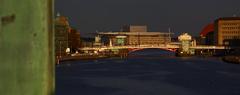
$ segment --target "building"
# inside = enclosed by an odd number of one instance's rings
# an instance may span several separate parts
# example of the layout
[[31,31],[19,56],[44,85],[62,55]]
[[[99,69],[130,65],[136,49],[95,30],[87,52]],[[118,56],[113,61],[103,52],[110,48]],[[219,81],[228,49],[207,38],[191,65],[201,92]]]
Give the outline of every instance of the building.
[[110,46],[112,45],[116,46],[121,45],[156,45],[165,44],[171,42],[171,34],[173,33],[167,32],[148,32],[147,30],[147,26],[145,25],[134,25],[126,26],[126,25],[121,29],[125,32],[100,32],[99,35],[103,35],[109,37]]
[[225,18],[220,18],[216,20],[215,21],[215,31],[214,35],[215,41],[214,40],[215,45],[219,45],[234,46],[240,46],[239,42],[240,40],[240,17],[223,17]]
[[67,17],[58,15],[55,20],[55,55],[58,56],[65,56],[66,54],[66,50],[68,47],[69,46],[68,39],[69,32],[71,31]]
[[93,47],[94,45],[94,43],[95,39],[93,38],[83,38],[82,36],[80,43],[80,48],[87,47]]
[[75,53],[80,46],[80,32],[76,29],[70,27],[67,17],[58,15],[55,20],[55,50],[56,56],[66,56],[68,52],[71,53]]
[[121,29],[121,32],[147,32],[147,26],[145,25],[123,25]]
[[214,23],[213,23],[206,25],[202,30],[200,33],[200,39],[198,40],[198,44],[210,45],[214,45]]
[[191,40],[194,40],[191,38],[193,37],[188,34],[188,33],[184,33],[178,37],[178,39],[181,43],[180,48],[177,53],[177,56],[181,56],[192,55],[194,54],[194,50],[189,47],[193,46],[196,46],[196,44],[192,42],[195,42]]
[[71,50],[71,53],[75,53],[80,46],[80,32],[78,30],[71,28],[71,29],[68,35],[68,46]]

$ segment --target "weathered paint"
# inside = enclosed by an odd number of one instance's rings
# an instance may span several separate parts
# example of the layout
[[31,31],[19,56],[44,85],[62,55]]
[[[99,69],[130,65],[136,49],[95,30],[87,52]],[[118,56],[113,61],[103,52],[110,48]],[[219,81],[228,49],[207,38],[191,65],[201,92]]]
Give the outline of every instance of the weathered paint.
[[54,71],[55,73],[54,66],[53,35],[53,24],[52,20],[53,16],[53,0],[0,0],[0,95],[54,95]]

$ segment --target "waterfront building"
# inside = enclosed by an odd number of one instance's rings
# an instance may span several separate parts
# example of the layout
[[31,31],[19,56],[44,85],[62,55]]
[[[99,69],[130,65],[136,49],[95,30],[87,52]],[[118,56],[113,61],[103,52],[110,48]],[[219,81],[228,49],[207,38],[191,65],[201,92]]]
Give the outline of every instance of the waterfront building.
[[195,41],[191,41],[193,40],[191,35],[190,35],[187,33],[183,33],[182,35],[178,36],[178,40],[179,40],[181,44],[179,49],[176,54],[178,55],[176,56],[185,56],[194,55],[195,51],[194,53],[195,50],[190,48],[192,46],[196,46],[196,45]]
[[147,32],[147,26],[145,25],[123,25],[121,29],[121,32]]
[[68,40],[68,46],[71,50],[71,53],[75,53],[80,46],[80,32],[77,30],[73,28],[71,28],[71,30],[68,35],[69,35]]
[[101,37],[99,35],[95,37],[95,42],[94,40],[93,46],[96,46],[94,47],[98,46],[98,47],[102,46],[101,39]]
[[215,44],[215,45],[219,45],[234,46],[240,46],[239,42],[240,40],[240,17],[223,17],[225,18],[220,18],[215,21],[215,29],[214,33],[215,41],[214,40]]
[[178,39],[181,43],[181,46],[180,46],[182,50],[182,52],[189,52],[189,51],[191,44],[192,37],[188,34],[186,33],[183,34],[178,37]]
[[[97,34],[102,35],[109,37],[109,42],[111,42],[111,45],[117,46],[120,45],[155,45],[166,44],[170,42],[171,42],[171,34],[173,33],[167,32],[148,32],[147,30],[147,26],[145,25],[134,25],[126,26],[125,24],[124,28],[121,29],[122,31],[118,32],[101,32]],[[124,31],[125,32],[121,32],[123,31]]]
[[80,41],[80,48],[87,47],[93,47],[94,45],[95,39],[93,38],[86,38],[82,37]]
[[58,56],[65,56],[66,54],[66,50],[68,47],[69,46],[68,41],[68,34],[71,30],[67,17],[58,15],[55,20],[55,55]]
[[212,23],[207,25],[202,29],[202,31],[200,33],[200,40],[202,41],[199,41],[199,44],[210,45],[214,45],[214,24]]

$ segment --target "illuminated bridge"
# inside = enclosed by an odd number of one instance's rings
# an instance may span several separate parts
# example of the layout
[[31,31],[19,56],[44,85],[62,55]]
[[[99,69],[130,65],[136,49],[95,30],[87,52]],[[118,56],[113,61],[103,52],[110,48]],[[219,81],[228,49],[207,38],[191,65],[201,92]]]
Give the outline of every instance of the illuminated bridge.
[[99,33],[102,35],[107,35],[109,38],[109,42],[108,46],[103,46],[101,43],[100,38],[101,40],[100,36],[97,36],[95,39],[95,44],[93,47],[89,47],[79,48],[79,50],[88,53],[93,51],[95,53],[107,51],[126,50],[129,52],[145,49],[160,49],[169,51],[176,52],[176,54],[189,55],[193,55],[200,52],[201,54],[205,52],[208,53],[215,53],[215,50],[221,50],[230,49],[223,46],[203,45],[196,45],[196,41],[191,39],[193,38],[192,37],[186,33],[183,34],[178,37],[178,42],[172,42],[171,39],[171,33],[159,33],[161,32],[156,33],[144,32],[140,33],[136,32],[130,33],[132,32],[120,32],[116,33],[109,32],[105,33]]
[[[152,49],[150,48],[155,49],[161,49],[165,50],[174,51],[180,48],[182,46],[178,45],[166,44],[168,45],[161,44],[163,45],[133,45],[117,46],[110,46],[94,47],[89,47],[79,48],[79,50],[86,51],[93,51],[91,50],[96,51],[110,50],[115,49]],[[227,49],[223,46],[210,46],[204,45],[200,45],[198,46],[191,46],[188,48],[193,49],[216,49],[214,50],[221,49]]]
[[[110,41],[108,46],[101,46],[101,45],[93,47],[89,47],[79,48],[79,50],[87,51],[91,50],[98,51],[108,50],[117,49],[149,49],[153,48],[156,49],[160,49],[172,51],[176,51],[178,49],[188,50],[195,49],[209,49],[214,50],[221,49],[225,49],[227,48],[223,46],[205,45],[196,45],[196,42],[192,41],[192,37],[186,33],[183,34],[178,37],[179,42],[171,42],[171,36],[170,38],[171,33],[163,33],[157,32],[158,33],[151,32],[153,33],[148,32],[144,32],[140,34],[143,35],[159,35],[158,38],[155,38],[150,36],[151,39],[163,39],[162,41],[166,43],[157,43],[153,44],[145,43],[141,43],[143,38],[139,38],[139,43],[137,44],[131,45],[133,44],[128,45],[120,44],[113,44],[114,42],[112,41],[115,40],[116,41],[115,43],[117,43],[118,38],[117,37],[124,34],[125,36],[128,35],[136,35],[140,33],[136,32],[132,32],[134,33],[128,32],[119,32],[115,33],[111,32],[106,32],[108,33],[100,33],[98,34],[105,35],[114,35],[114,37],[108,39],[110,40]],[[98,36],[95,41],[95,42],[99,43],[101,38],[97,38],[100,36]],[[128,38],[123,38],[126,39],[130,39]],[[122,40],[122,38],[120,38],[121,40]],[[114,38],[116,39],[113,39]]]

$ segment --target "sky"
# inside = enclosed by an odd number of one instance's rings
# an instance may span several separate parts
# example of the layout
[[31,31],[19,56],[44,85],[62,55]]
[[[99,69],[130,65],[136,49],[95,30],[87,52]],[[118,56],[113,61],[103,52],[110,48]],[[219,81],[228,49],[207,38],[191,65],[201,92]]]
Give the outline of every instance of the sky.
[[169,27],[176,37],[182,33],[186,32],[194,36],[198,36],[202,29],[208,24],[214,22],[214,20],[220,17],[225,17],[240,16],[240,0],[55,0],[55,13],[59,13],[63,16],[67,16],[69,20],[70,25],[75,28],[79,30],[82,35],[80,36],[88,36],[97,31],[101,32],[118,31],[122,25],[147,25],[149,31],[164,32],[168,32]]

